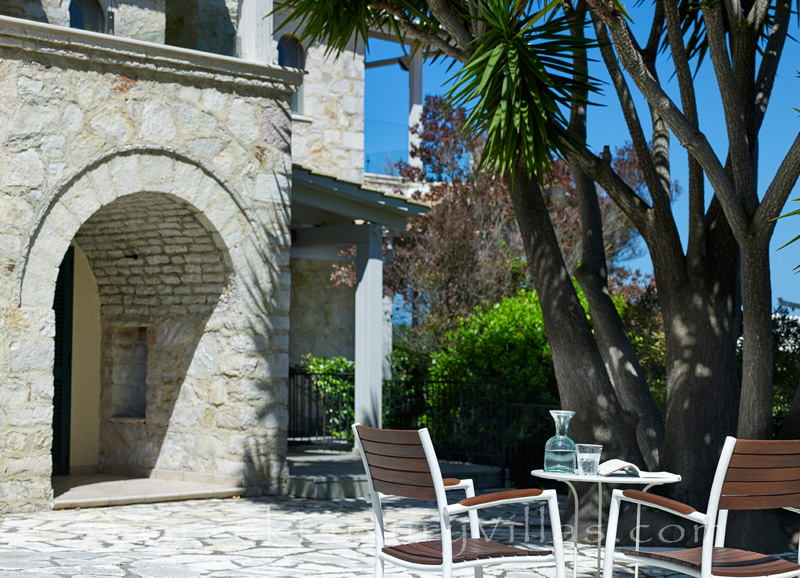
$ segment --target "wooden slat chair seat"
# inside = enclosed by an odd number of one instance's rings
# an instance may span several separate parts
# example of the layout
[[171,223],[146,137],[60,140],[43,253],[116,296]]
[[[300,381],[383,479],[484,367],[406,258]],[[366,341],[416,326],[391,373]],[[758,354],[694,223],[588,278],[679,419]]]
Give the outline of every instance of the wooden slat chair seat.
[[[452,559],[453,563],[493,558],[528,556],[549,556],[553,554],[553,550],[530,550],[517,548],[494,541],[481,538],[467,538],[452,540]],[[384,547],[381,551],[398,559],[421,564],[436,565],[442,564],[442,540],[433,540],[390,547]]]
[[[736,549],[714,547],[712,554],[712,575],[718,576],[747,578],[751,577],[770,576],[787,573],[800,572],[800,567],[795,563],[759,553]],[[700,573],[703,549],[701,547],[674,551],[636,551],[625,549],[619,550],[633,558],[646,558],[679,565]]]
[[[800,576],[800,567],[797,563],[754,552],[724,547],[728,514],[729,510],[750,510],[783,508],[800,513],[800,440],[771,441],[743,440],[728,437],[723,447],[713,482],[706,513],[702,513],[687,505],[665,498],[634,490],[615,490],[612,495],[605,552],[604,578],[611,578],[614,561],[626,561],[640,565],[653,565],[701,578],[723,577],[746,578]],[[620,505],[623,501],[659,509],[702,525],[704,529],[702,547],[673,551],[644,551],[615,548]]]
[[[565,578],[563,547],[557,501],[555,491],[534,489],[504,491],[476,497],[472,480],[442,479],[437,459],[427,429],[415,430],[387,430],[371,428],[355,424],[353,428],[357,446],[361,454],[368,480],[369,492],[366,498],[372,507],[376,533],[375,578],[383,577],[385,561],[420,571],[435,571],[448,578],[456,568],[474,568],[476,578],[482,577],[482,566],[503,563],[555,562],[557,578]],[[548,506],[553,537],[553,548],[534,550],[518,548],[482,537],[476,511],[484,508],[504,504],[536,502],[545,502]],[[387,546],[385,542],[382,498],[387,495],[435,501],[443,539]],[[469,520],[470,538],[453,539],[450,524],[450,516],[467,513]],[[448,504],[446,492],[451,490],[464,490],[466,497],[454,504]]]

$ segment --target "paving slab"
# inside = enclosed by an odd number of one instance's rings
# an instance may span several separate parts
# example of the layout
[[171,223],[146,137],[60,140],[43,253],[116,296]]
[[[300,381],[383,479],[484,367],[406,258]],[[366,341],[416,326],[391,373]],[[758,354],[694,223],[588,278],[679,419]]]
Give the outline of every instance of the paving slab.
[[[112,576],[126,578],[213,578],[256,577],[295,578],[372,576],[375,537],[370,511],[362,499],[315,500],[274,497],[254,499],[214,499],[10,514],[0,518],[0,578],[34,578],[58,576],[64,578]],[[484,534],[498,541],[524,547],[551,540],[550,526],[537,507],[526,510],[520,505],[494,508],[482,512]],[[387,536],[388,543],[436,538],[437,526],[428,501],[388,499],[385,513],[391,529]],[[553,566],[525,568],[505,565],[486,569],[485,577],[522,578],[555,578]],[[582,546],[579,550],[578,571],[579,578],[594,577],[594,548]],[[387,576],[429,577],[387,565]],[[648,571],[644,578],[669,576],[665,571]],[[568,576],[572,575],[571,545],[567,545]],[[455,522],[456,536],[467,523],[466,518]],[[622,569],[614,578],[633,576]],[[456,575],[473,576],[471,570]]]

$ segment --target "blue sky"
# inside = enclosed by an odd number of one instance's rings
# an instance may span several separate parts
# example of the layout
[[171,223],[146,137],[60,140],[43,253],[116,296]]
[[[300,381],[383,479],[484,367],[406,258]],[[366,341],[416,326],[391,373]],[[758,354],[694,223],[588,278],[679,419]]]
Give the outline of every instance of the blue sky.
[[[366,154],[369,172],[382,172],[387,163],[383,158],[389,153],[394,161],[402,158],[407,144],[408,74],[396,66],[367,70],[365,104]],[[800,79],[797,75],[800,65],[800,44],[789,39],[786,46],[774,90],[760,135],[759,176],[759,190],[764,192],[800,128],[800,100]],[[800,233],[800,217],[779,220],[771,244],[771,275],[774,307],[778,305],[778,298],[800,304],[800,275],[793,272],[794,267],[800,264],[800,242],[783,249],[777,249]],[[596,152],[608,144],[612,151],[628,140],[627,130],[612,87],[607,83],[597,100],[607,106],[590,109],[588,142]],[[705,62],[696,80],[701,127],[720,158],[725,159],[727,143],[720,97],[716,87],[710,62]],[[452,76],[446,61],[424,64],[424,94],[441,94],[446,91],[447,80]],[[685,151],[673,136],[671,147],[673,177],[681,184],[688,183]],[[379,41],[371,43],[367,61],[402,55],[399,45]],[[674,212],[685,245],[687,235],[688,193],[675,200]],[[652,271],[649,255],[627,262],[627,267],[648,273]],[[649,115],[642,99],[636,103],[647,133],[649,131]],[[590,72],[602,80],[607,80],[602,63],[595,62]],[[676,82],[668,82],[667,89],[673,99],[679,102]],[[800,202],[789,201],[783,213],[800,208]],[[668,76],[668,62],[659,67],[662,77]],[[800,186],[796,186],[789,199],[800,197]],[[707,203],[712,195],[712,189],[707,182],[706,189]]]

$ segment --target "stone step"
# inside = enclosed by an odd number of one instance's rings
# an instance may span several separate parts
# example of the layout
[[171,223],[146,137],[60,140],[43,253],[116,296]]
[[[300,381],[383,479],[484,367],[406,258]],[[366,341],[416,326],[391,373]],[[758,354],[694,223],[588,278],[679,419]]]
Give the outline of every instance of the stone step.
[[[295,497],[322,500],[350,498],[362,498],[368,491],[368,485],[361,458],[357,452],[347,451],[332,451],[311,446],[290,447],[287,459],[289,471],[287,485],[287,495]],[[466,463],[441,461],[440,466],[443,477],[464,479],[469,478],[473,480],[476,489],[502,488],[504,484],[502,468]]]
[[53,478],[53,482],[55,497],[52,505],[52,509],[67,509],[101,507],[145,503],[152,503],[198,499],[227,498],[245,495],[245,489],[231,484],[226,485],[203,482],[193,482],[171,479],[147,478],[135,478],[113,475],[95,474],[78,476],[59,476]]

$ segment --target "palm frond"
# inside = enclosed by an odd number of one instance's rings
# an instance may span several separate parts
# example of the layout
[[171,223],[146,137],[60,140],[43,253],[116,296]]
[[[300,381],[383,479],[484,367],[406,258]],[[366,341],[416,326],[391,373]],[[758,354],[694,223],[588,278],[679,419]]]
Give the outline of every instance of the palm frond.
[[[527,172],[540,176],[548,171],[553,155],[563,155],[572,150],[580,150],[581,145],[566,129],[567,121],[565,112],[578,91],[596,92],[597,82],[580,83],[571,76],[574,52],[587,50],[592,42],[573,38],[569,32],[571,24],[566,18],[553,16],[553,10],[543,10],[530,14],[521,13],[521,0],[484,0],[481,5],[483,18],[487,25],[486,33],[474,42],[472,55],[455,77],[448,97],[454,107],[463,106],[471,110],[463,129],[472,137],[487,135],[481,161],[482,166],[503,174],[513,174],[518,160],[524,159]],[[557,3],[546,4],[555,8]]]

